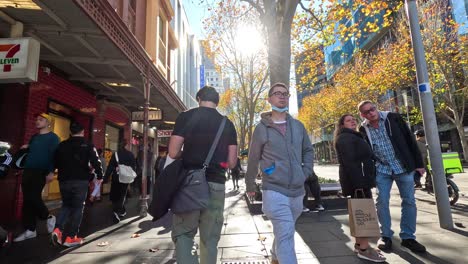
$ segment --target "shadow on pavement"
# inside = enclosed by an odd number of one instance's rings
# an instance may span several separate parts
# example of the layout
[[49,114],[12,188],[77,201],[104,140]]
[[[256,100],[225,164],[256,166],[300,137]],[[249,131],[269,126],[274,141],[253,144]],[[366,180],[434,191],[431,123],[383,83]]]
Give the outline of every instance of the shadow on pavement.
[[[421,254],[417,254],[418,258],[411,254],[416,254],[407,252],[400,248],[394,248],[392,252],[397,255],[402,259],[408,261],[408,263],[415,264],[422,264],[430,262],[433,263],[444,264],[448,264],[452,263],[438,257],[433,255],[428,251],[425,253]],[[423,259],[425,260],[420,260]]]
[[[37,229],[38,237],[13,244],[11,246],[0,251],[0,263],[46,263],[66,254],[71,252],[77,248],[73,249],[62,247],[55,247],[50,242],[50,237],[46,230],[45,221],[39,221]],[[108,196],[104,196],[102,202],[95,203],[91,206],[85,206],[83,217],[79,233],[79,237],[86,237],[101,230],[108,228],[114,225],[112,217],[112,203],[108,200]],[[127,214],[127,218],[136,218],[122,225],[119,225],[105,233],[96,237],[91,240],[86,240],[84,244],[88,244],[109,234],[123,228],[132,223],[140,220],[141,218],[137,217],[139,213],[139,202],[137,198],[133,198],[126,201]],[[57,215],[59,208],[50,213]]]

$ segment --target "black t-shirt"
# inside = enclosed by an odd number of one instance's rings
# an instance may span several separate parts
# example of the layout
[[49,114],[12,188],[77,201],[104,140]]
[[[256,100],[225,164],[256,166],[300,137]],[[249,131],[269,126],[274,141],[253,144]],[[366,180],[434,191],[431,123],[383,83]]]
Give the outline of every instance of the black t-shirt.
[[[182,113],[177,118],[172,135],[184,137],[184,144],[182,158],[186,169],[202,168],[220,125],[223,117],[216,109],[207,107],[198,107]],[[207,181],[219,183],[225,183],[225,172],[227,167],[228,149],[228,145],[237,145],[237,135],[233,123],[229,120],[227,120],[222,134],[212,159],[207,169]],[[196,121],[191,124],[188,122],[195,117]]]

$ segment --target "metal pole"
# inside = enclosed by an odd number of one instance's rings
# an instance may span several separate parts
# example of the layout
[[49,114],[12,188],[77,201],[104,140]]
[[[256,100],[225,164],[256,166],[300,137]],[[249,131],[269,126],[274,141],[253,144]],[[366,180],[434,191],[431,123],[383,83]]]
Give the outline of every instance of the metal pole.
[[148,164],[147,160],[148,152],[148,131],[149,115],[149,111],[150,101],[149,103],[150,95],[150,87],[151,85],[147,74],[144,78],[144,92],[145,98],[144,109],[143,140],[143,156],[142,181],[142,185],[141,187],[142,191],[140,199],[141,203],[140,212],[140,216],[145,217],[147,216],[148,205],[147,202],[148,198],[147,191],[147,178]]
[[425,53],[421,35],[416,0],[406,0],[406,9],[410,27],[412,43],[414,53],[420,99],[426,138],[428,144],[432,170],[433,170],[433,183],[436,200],[439,219],[440,227],[446,229],[453,229],[453,223],[449,201],[447,185],[442,161],[440,143],[432,95],[430,87],[425,57]]

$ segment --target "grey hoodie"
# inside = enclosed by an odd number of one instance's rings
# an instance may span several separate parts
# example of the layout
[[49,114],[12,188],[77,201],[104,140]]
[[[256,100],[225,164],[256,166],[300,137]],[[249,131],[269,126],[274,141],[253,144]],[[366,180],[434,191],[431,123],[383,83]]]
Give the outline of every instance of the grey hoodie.
[[[274,124],[271,118],[271,112],[261,114],[262,120],[256,127],[253,134],[251,145],[249,149],[248,167],[246,175],[246,182],[247,192],[255,192],[255,179],[260,169],[262,177],[262,189],[276,191],[290,197],[297,197],[305,194],[304,188],[304,184],[306,177],[312,174],[313,166],[313,148],[305,128],[301,122],[287,115],[287,129],[284,137]],[[275,167],[270,174],[265,173],[265,169],[274,166]]]

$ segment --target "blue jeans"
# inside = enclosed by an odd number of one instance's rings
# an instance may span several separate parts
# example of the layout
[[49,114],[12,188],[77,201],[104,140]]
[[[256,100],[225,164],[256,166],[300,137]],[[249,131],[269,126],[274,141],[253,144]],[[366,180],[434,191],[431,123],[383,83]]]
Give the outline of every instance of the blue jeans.
[[381,229],[381,236],[391,238],[394,233],[391,228],[391,218],[389,205],[390,193],[394,180],[398,187],[401,199],[402,199],[401,206],[400,235],[399,233],[401,239],[415,239],[416,223],[417,210],[414,193],[414,172],[406,173],[390,175],[379,173],[377,173],[376,181],[378,190],[376,207]]
[[66,223],[70,216],[70,230],[66,236],[75,237],[78,233],[82,218],[85,200],[86,200],[88,188],[88,181],[64,181],[59,183],[59,185],[62,198],[62,207],[58,215],[55,227],[63,231]]
[[[210,192],[210,200],[207,208],[186,213],[173,215],[172,236],[176,249],[176,257],[177,263],[186,264],[216,264],[218,251],[217,246],[220,239],[222,229],[224,221],[224,215],[223,217],[225,198],[225,185],[208,181]],[[195,249],[193,251],[194,242],[194,238],[199,228],[200,232],[200,260]]]
[[275,191],[269,190],[263,190],[262,197],[263,195],[263,202],[262,209],[265,214],[272,223],[274,238],[271,253],[273,259],[277,260],[281,263],[293,264],[297,263],[297,259],[295,251],[295,244],[294,240],[295,228],[295,222],[302,212],[303,206],[303,196],[293,197],[289,197]]

